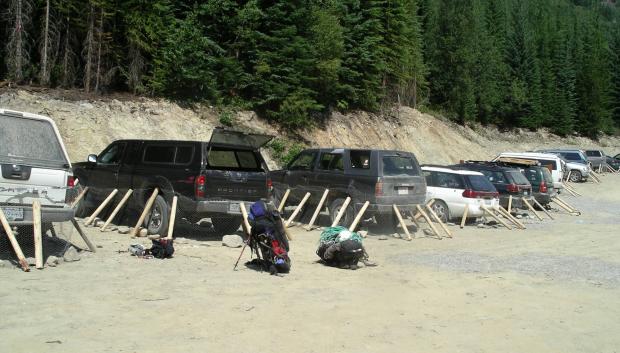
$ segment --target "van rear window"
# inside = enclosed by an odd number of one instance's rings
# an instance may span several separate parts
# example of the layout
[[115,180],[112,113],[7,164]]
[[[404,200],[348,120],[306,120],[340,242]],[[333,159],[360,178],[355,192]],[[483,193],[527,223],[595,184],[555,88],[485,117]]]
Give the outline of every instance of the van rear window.
[[383,176],[392,176],[403,175],[416,176],[420,175],[418,167],[416,162],[411,157],[407,156],[383,156]]
[[236,150],[221,148],[214,148],[209,151],[208,158],[208,166],[212,169],[224,169],[237,170],[258,171],[262,171],[261,163],[254,152],[245,150]]
[[0,161],[5,162],[19,164],[24,164],[57,168],[63,168],[68,162],[65,157],[60,143],[52,125],[48,121],[18,117],[6,115],[0,115]]

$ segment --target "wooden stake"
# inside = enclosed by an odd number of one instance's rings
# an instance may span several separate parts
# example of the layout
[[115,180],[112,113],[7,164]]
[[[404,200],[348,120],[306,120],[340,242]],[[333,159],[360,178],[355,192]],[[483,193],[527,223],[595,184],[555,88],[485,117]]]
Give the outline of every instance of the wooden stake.
[[577,197],[577,196],[573,190],[571,189],[566,187],[566,186],[565,184],[564,190],[569,194],[575,197]]
[[446,234],[451,238],[453,237],[452,234],[446,226],[436,214],[432,209],[430,206],[426,206],[426,208],[429,212],[440,225]]
[[363,215],[368,207],[370,203],[369,201],[366,201],[354,219],[352,223],[349,228],[350,232],[354,232]]
[[492,217],[499,223],[506,227],[507,229],[512,230],[512,227],[498,217],[488,208],[484,205],[481,205],[481,208]]
[[517,218],[512,216],[507,210],[500,205],[499,205],[497,211],[501,214],[506,218],[516,225],[517,227],[522,229],[526,229],[526,228]]
[[294,219],[301,210],[309,198],[310,198],[311,194],[310,192],[307,192],[304,197],[298,205],[285,224],[285,227],[289,227],[293,221]]
[[239,206],[242,214],[243,222],[243,228],[245,232],[249,239],[251,232],[251,227],[248,221],[248,215],[247,210],[245,207],[245,206],[244,202],[240,202]]
[[422,216],[426,221],[436,236],[440,238],[441,240],[441,236],[439,233],[437,229],[433,224],[432,220],[430,218],[425,212],[420,205],[416,205],[416,209],[418,210],[418,214],[421,214]]
[[132,194],[133,190],[129,189],[116,207],[108,218],[104,224],[99,230],[103,232],[111,222]]
[[106,206],[113,198],[119,190],[115,189],[114,189],[102,203],[93,213],[85,222],[85,225],[88,225],[93,222],[93,221]]
[[579,213],[581,212],[567,202],[562,199],[558,196],[556,196],[556,199],[564,204],[568,207],[573,210],[574,213]]
[[287,189],[281,201],[279,206],[278,207],[278,212],[281,214],[285,206],[286,201],[289,196],[290,192],[290,189]]
[[85,195],[89,189],[89,187],[85,187],[79,194],[76,198],[72,203],[70,207],[73,208],[76,206]]
[[44,267],[43,262],[42,231],[41,216],[41,206],[39,200],[34,200],[32,205],[33,219],[34,246],[34,248],[36,269],[41,269]]
[[507,209],[508,213],[511,213],[512,203],[512,199],[513,199],[512,195],[509,195],[508,207]]
[[599,164],[598,171],[599,174],[603,173],[602,172],[602,164]]
[[393,209],[400,224],[403,230],[407,237],[407,240],[411,241],[413,239],[412,238],[408,229],[408,228],[403,219],[399,209],[398,209],[397,205],[393,204]]
[[323,207],[323,205],[326,199],[329,192],[329,189],[325,189],[325,190],[310,221],[310,222],[305,229],[308,231],[312,230],[313,228],[314,223],[319,215]]
[[0,222],[4,229],[6,234],[10,241],[14,251],[18,259],[18,261],[21,266],[23,271],[28,272],[29,270],[29,266],[21,249],[6,218],[4,213],[0,207]]
[[150,212],[152,206],[159,192],[159,188],[155,188],[152,194],[148,200],[143,211],[136,224],[132,232],[131,233],[131,237],[137,237],[140,230],[140,228],[149,212]]
[[524,198],[522,199],[530,211],[541,221],[544,219],[535,211],[535,210],[527,200],[527,199]]
[[339,211],[331,226],[332,227],[333,227],[337,226],[340,220],[344,214],[351,200],[351,197],[347,197],[344,202]]
[[570,192],[579,196],[583,196],[583,195],[576,191],[576,189],[572,186],[571,186],[568,184],[563,184],[565,189],[566,188],[569,189]]
[[171,207],[171,211],[169,221],[169,225],[167,237],[169,240],[173,239],[173,235],[176,216],[178,198],[179,197],[175,195],[173,198]]
[[552,220],[554,220],[554,219],[550,213],[534,198],[533,200],[536,205]]
[[[425,207],[428,206],[432,206],[435,201],[435,199],[431,199],[426,203]],[[413,220],[415,221],[421,217],[423,217],[423,214],[419,213],[418,213],[414,216]]]
[[89,248],[91,252],[95,253],[96,252],[96,248],[90,241],[86,236],[76,220],[73,218],[72,217],[71,221],[73,225],[76,229],[78,233]]
[[467,217],[468,212],[469,208],[469,205],[467,204],[465,204],[465,208],[464,211],[460,225],[461,230],[462,229],[464,228]]
[[570,182],[570,177],[572,173],[572,170],[569,170],[569,172],[566,178],[566,181],[569,182]]
[[564,205],[554,198],[552,198],[552,202],[556,203],[559,206],[570,214],[573,214],[574,212],[574,211],[570,209],[566,206]]

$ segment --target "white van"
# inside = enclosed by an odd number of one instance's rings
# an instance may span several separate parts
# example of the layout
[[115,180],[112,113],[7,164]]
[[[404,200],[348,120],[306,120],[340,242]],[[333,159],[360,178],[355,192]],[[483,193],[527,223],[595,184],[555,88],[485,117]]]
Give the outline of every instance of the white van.
[[0,108],[0,205],[10,225],[27,225],[32,224],[32,202],[37,199],[41,204],[41,217],[42,223],[60,222],[70,220],[74,215],[73,209],[67,205],[68,190],[73,187],[73,176],[70,161],[58,130],[52,120],[48,117],[22,112],[11,111]]
[[524,152],[502,152],[491,161],[497,161],[501,158],[516,158],[539,161],[540,165],[548,168],[551,172],[554,183],[554,189],[559,190],[563,188],[562,182],[564,174],[564,162],[561,158],[554,154],[548,153]]
[[436,214],[444,223],[452,219],[462,217],[466,205],[468,205],[468,217],[473,218],[483,216],[484,212],[481,206],[486,206],[493,209],[499,207],[499,194],[493,184],[480,172],[465,170],[455,170],[443,167],[433,166],[422,166],[422,170],[426,179],[427,187],[427,201],[431,199],[435,200],[431,207]]

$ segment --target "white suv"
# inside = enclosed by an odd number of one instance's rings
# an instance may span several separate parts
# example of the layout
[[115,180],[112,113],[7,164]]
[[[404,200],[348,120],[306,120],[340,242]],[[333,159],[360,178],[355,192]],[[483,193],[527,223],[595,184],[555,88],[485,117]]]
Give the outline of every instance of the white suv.
[[11,225],[32,225],[32,203],[36,198],[41,204],[41,219],[43,223],[69,221],[74,215],[73,209],[67,205],[68,190],[73,186],[73,178],[71,165],[60,135],[54,123],[50,118],[33,114],[0,109],[0,205],[7,219]]
[[480,172],[464,170],[455,170],[443,167],[427,166],[422,166],[422,170],[426,179],[427,187],[427,201],[431,199],[435,200],[431,207],[438,217],[445,222],[451,219],[462,217],[466,205],[468,205],[468,217],[474,218],[483,216],[484,212],[481,206],[486,206],[490,208],[495,208],[499,206],[499,194],[491,182]]

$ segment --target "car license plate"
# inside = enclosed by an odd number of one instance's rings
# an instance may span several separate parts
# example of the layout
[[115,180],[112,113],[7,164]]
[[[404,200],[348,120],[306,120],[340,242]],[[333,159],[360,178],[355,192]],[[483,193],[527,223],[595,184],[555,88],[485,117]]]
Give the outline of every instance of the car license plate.
[[492,204],[492,200],[490,199],[485,199],[484,201],[485,205],[490,205]]
[[398,187],[398,194],[401,195],[405,195],[409,194],[409,188],[407,187]]
[[524,191],[524,195],[526,196],[530,194],[529,193],[526,189],[526,191]]
[[234,213],[240,213],[240,207],[239,203],[230,203],[229,206],[229,212]]
[[19,221],[23,220],[24,216],[24,213],[23,208],[9,207],[2,207],[2,210],[6,217],[8,221]]

